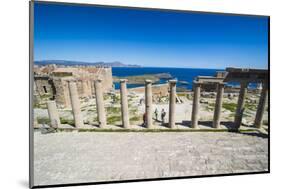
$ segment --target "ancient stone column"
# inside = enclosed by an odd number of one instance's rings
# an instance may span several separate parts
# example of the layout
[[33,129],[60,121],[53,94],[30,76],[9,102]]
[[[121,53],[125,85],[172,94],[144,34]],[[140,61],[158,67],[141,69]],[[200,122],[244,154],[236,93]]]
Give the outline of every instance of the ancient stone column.
[[47,104],[48,109],[48,113],[50,121],[50,123],[51,127],[56,128],[58,128],[60,125],[60,120],[58,112],[55,101],[48,101]]
[[103,94],[102,81],[101,79],[97,79],[97,81],[96,79],[94,83],[95,85],[95,89],[96,103],[98,118],[99,126],[100,128],[104,128],[106,125],[106,116],[104,104]]
[[175,122],[175,116],[176,100],[176,80],[170,80],[169,83],[170,88],[170,92],[169,109],[169,126],[170,128],[174,128],[176,127]]
[[84,126],[82,113],[81,113],[79,97],[76,84],[75,82],[69,82],[69,91],[71,103],[74,119],[76,129]]
[[193,83],[194,91],[193,101],[192,112],[192,128],[197,128],[198,126],[198,118],[199,108],[200,92],[200,84],[195,82]]
[[88,84],[89,84],[87,80],[82,80],[82,84],[83,94],[82,96],[87,97],[91,96],[91,92]]
[[33,114],[33,126],[34,128],[38,128],[39,127],[37,117],[36,118]]
[[87,83],[88,87],[88,91],[89,95],[88,93],[89,97],[91,97],[93,92],[92,91],[92,85],[91,87],[92,83],[91,85],[91,80],[88,80]]
[[95,84],[94,80],[90,80],[91,86],[92,96],[96,95],[95,94],[95,87],[94,82]]
[[214,114],[213,122],[213,126],[214,128],[218,128],[220,127],[220,123],[221,111],[223,101],[224,85],[225,84],[217,84],[217,89],[216,100]]
[[127,88],[126,84],[127,80],[125,79],[121,79],[120,82],[120,86],[121,102],[121,107],[122,119],[123,127],[125,128],[129,128],[130,124],[129,123],[129,116],[128,105],[127,92]]
[[259,103],[257,109],[255,120],[255,122],[254,123],[257,128],[261,128],[263,119],[263,114],[264,114],[267,101],[268,97],[268,81],[265,81],[262,86],[261,97],[260,95]]
[[146,124],[147,128],[151,129],[152,127],[153,129],[152,116],[152,81],[150,80],[146,80],[145,83],[145,104],[146,120]]
[[236,111],[234,123],[235,128],[239,128],[241,124],[243,115],[245,102],[245,98],[247,93],[247,89],[248,83],[246,82],[241,82],[240,85],[240,90],[238,100]]

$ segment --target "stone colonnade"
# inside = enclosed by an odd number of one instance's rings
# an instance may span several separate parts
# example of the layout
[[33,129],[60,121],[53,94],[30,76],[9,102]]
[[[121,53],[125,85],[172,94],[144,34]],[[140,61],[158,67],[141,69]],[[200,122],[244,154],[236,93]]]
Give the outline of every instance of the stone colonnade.
[[[199,113],[200,97],[201,88],[203,84],[204,83],[201,83],[194,81],[193,85],[194,93],[193,101],[192,114],[191,119],[192,117],[191,124],[192,128],[198,128]],[[222,83],[215,83],[215,84],[217,87],[215,107],[213,121],[213,127],[215,128],[219,128],[220,126],[220,121],[222,104],[224,89],[224,84]]]
[[[75,124],[75,128],[80,128],[84,126],[82,113],[81,112],[80,103],[76,83],[70,80],[69,85],[69,91]],[[102,80],[99,79],[94,81],[98,119],[100,129],[101,128],[105,128],[107,124],[106,121],[106,114],[104,105],[102,84],[101,83]],[[145,124],[148,129],[153,129],[152,110],[152,80],[145,80]],[[191,128],[198,128],[199,112],[200,98],[200,94],[201,88],[203,84],[194,80],[193,87],[194,94],[193,97],[193,102],[191,119]],[[127,80],[123,79],[120,82],[121,108],[122,122],[124,128],[130,128],[128,102],[127,95],[127,88],[126,84]],[[246,82],[242,82],[240,88],[235,117],[234,124],[236,128],[239,128],[241,124],[243,115],[248,83]],[[225,83],[216,83],[217,87],[215,108],[214,112],[213,123],[213,128],[220,128],[220,121],[223,99],[224,87]],[[268,97],[268,83],[263,81],[263,87],[260,98],[255,119],[255,126],[260,129],[262,125],[262,118],[265,111],[266,104]],[[169,83],[170,92],[169,109],[169,127],[175,130],[176,126],[175,120],[176,98],[176,80],[170,80]],[[51,127],[57,127],[60,125],[60,121],[56,105],[54,101],[49,101],[47,104],[48,108],[48,112],[51,122]]]
[[[247,93],[248,82],[241,82],[240,85],[240,89],[239,94],[236,111],[234,122],[234,126],[238,129],[241,125],[242,121],[243,113],[245,109],[245,100]],[[261,128],[262,124],[263,116],[265,109],[268,97],[268,85],[267,81],[263,81],[263,87],[260,98],[256,113],[254,125],[257,127],[255,128]],[[193,127],[191,128],[198,128],[199,111],[200,99],[200,93],[202,85],[202,84],[199,83],[195,81],[193,84],[194,94],[193,101],[191,126]],[[219,128],[220,126],[220,122],[221,112],[223,100],[224,87],[225,83],[217,83],[217,90],[215,106],[213,121],[213,127],[215,128]]]

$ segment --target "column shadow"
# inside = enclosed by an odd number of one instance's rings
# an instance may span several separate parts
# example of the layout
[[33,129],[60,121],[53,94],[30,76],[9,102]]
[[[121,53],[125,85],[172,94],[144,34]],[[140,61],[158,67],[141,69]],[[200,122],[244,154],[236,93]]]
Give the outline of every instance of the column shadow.
[[[221,121],[221,125],[225,127],[226,129],[230,130],[234,130],[236,129],[234,123],[231,121]],[[213,128],[213,121],[198,121],[198,123],[199,127],[203,127],[201,126],[208,128]],[[182,122],[179,122],[175,124],[180,125],[184,127],[191,128],[192,128],[192,122],[187,120],[183,120]]]
[[237,132],[237,134],[245,135],[249,136],[253,136],[263,138],[268,138],[268,134],[263,133],[259,132],[248,132],[250,133],[246,132]]

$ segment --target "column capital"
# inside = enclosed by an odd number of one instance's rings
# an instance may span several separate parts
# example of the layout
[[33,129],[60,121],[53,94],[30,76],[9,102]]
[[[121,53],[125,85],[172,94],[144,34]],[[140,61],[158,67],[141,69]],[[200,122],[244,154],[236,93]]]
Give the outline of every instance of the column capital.
[[216,84],[221,87],[225,87],[226,83],[224,82]]
[[69,83],[76,83],[77,80],[73,79],[67,79],[66,82]]
[[102,79],[98,78],[99,79],[97,79],[93,81],[99,83],[102,82]]
[[173,79],[174,80],[169,80],[169,83],[172,84],[176,84],[177,80]]
[[126,83],[128,80],[129,79],[120,79],[120,83]]
[[194,80],[193,82],[193,86],[196,87],[201,87],[202,83],[199,82]]
[[152,80],[145,80],[145,83],[148,84],[152,83]]

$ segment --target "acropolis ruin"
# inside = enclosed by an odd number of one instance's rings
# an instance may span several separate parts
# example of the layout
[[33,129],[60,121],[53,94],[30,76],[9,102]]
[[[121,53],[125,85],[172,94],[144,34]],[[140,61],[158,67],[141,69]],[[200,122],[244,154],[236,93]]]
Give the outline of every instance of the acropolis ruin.
[[80,97],[90,97],[95,94],[94,85],[93,81],[98,79],[102,79],[102,87],[103,91],[108,92],[113,89],[113,85],[112,72],[110,67],[93,67],[89,66],[69,67],[58,67],[55,65],[50,65],[42,67],[34,67],[34,78],[35,98],[47,94],[51,96],[51,99],[55,100],[57,105],[60,107],[69,107],[71,106],[69,90],[69,82],[74,81],[77,88],[77,92]]
[[[77,67],[79,68],[59,68],[52,65],[35,69],[35,99],[45,94],[49,94],[50,98],[47,103],[48,113],[51,126],[56,128],[61,127],[60,119],[57,108],[71,108],[74,120],[74,129],[85,128],[83,115],[81,112],[80,98],[95,98],[97,118],[99,128],[105,129],[109,128],[107,122],[107,114],[104,100],[105,94],[114,91],[111,68]],[[192,94],[193,98],[190,129],[199,129],[198,124],[200,112],[200,106],[201,90],[205,88],[214,89],[216,94],[213,114],[212,127],[216,129],[220,128],[221,124],[221,119],[223,99],[225,87],[228,82],[234,82],[239,83],[239,94],[232,129],[238,129],[241,125],[244,110],[245,100],[248,84],[253,83],[262,84],[262,90],[261,90],[255,118],[254,125],[258,129],[262,127],[263,115],[265,111],[268,95],[268,70],[252,69],[226,68],[224,72],[219,72],[214,76],[199,76],[194,79]],[[171,129],[177,129],[177,125],[175,117],[176,103],[179,103],[176,87],[178,80],[170,80],[166,86],[169,98],[169,113],[167,126]],[[145,110],[145,127],[148,129],[154,129],[153,118],[153,111],[152,106],[155,93],[153,93],[153,83],[149,80],[145,80],[144,84]],[[130,112],[128,106],[128,92],[126,79],[120,79],[120,94],[121,116],[122,127],[126,129],[131,129],[130,116]]]

